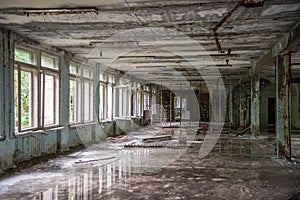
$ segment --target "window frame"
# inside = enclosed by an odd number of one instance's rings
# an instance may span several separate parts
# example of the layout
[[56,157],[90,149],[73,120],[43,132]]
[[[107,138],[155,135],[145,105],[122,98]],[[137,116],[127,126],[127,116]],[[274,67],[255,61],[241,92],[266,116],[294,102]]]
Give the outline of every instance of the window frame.
[[[40,75],[43,75],[43,80],[40,76],[40,83],[39,81],[40,91],[40,98],[43,98],[39,101],[42,102],[41,109],[41,119],[42,123],[41,125],[42,129],[47,129],[56,127],[60,126],[60,120],[61,118],[60,113],[61,105],[60,107],[61,101],[61,75],[60,68],[61,70],[60,61],[60,57],[57,55],[53,53],[45,51],[40,51],[39,57],[40,69],[39,68]],[[58,82],[55,81],[56,80],[54,77],[54,105],[53,104],[54,112],[54,116],[53,124],[51,124],[45,125],[45,118],[44,120],[45,112],[45,75],[52,75],[55,77],[56,74]],[[46,56],[54,59],[56,58],[57,59],[58,67],[57,69],[51,68],[47,66],[42,66],[42,56]],[[59,96],[55,98],[55,95]]]
[[[69,107],[70,111],[69,116],[69,123],[70,125],[83,123],[82,112],[83,108],[82,107],[82,74],[80,68],[80,64],[77,63],[73,61],[71,61],[69,65],[69,82],[73,80],[76,84],[75,88],[75,95],[74,102],[76,102],[77,106],[74,106],[75,118],[76,118],[75,121],[71,121],[70,112],[71,114],[71,102],[70,104],[71,98],[71,92],[69,95]],[[76,73],[72,73],[70,69],[71,69],[72,66],[76,67]],[[70,83],[69,92],[71,89],[71,85]]]
[[[38,130],[39,128],[39,122],[38,124],[39,115],[38,108],[32,109],[30,115],[34,116],[35,111],[38,114],[34,117],[32,117],[31,122],[32,126],[28,127],[22,127],[22,122],[21,103],[21,81],[22,83],[21,76],[21,72],[23,71],[31,74],[32,77],[33,77],[34,70],[36,74],[37,75],[35,75],[37,87],[38,87],[38,71],[35,67],[30,64],[26,63],[22,63],[19,61],[15,61],[14,66],[14,74],[16,70],[17,71],[18,81],[17,86],[18,90],[17,101],[17,110],[18,108],[17,114],[18,122],[18,126],[15,127],[15,132],[16,130],[18,134],[24,132],[32,130]],[[31,85],[30,89],[32,93],[32,96],[36,96],[35,97],[38,105],[38,100],[39,98],[38,93],[38,89],[36,89],[37,94],[34,94],[35,89],[34,88],[34,82],[33,78],[31,78]],[[33,101],[30,102],[32,108],[36,107],[35,106]],[[16,121],[16,119],[13,120]],[[14,87],[15,89],[15,84]],[[16,105],[15,108],[16,110]]]
[[[94,105],[94,82],[92,78],[83,77],[82,88],[82,94],[85,94],[80,96],[82,96],[82,115],[83,123],[93,122],[94,120],[94,109],[93,111]],[[87,119],[85,113],[86,111],[84,105],[86,105],[85,101],[87,100],[89,101],[88,108],[88,112],[90,112],[86,115],[89,115]],[[88,90],[89,95],[85,95],[86,90],[85,85],[87,82],[88,84]],[[89,99],[86,99],[87,98]]]
[[[31,63],[20,61],[19,62],[14,55],[14,99],[16,86],[18,89],[17,100],[17,104],[13,108],[18,110],[16,115],[16,110],[15,109],[14,115],[14,124],[15,122],[14,131],[14,135],[20,135],[36,131],[43,130],[47,130],[53,128],[59,127],[60,125],[61,113],[60,115],[61,105],[61,72],[60,59],[59,55],[54,53],[31,47],[16,44],[14,47],[14,51],[19,50],[26,52],[31,53]],[[22,70],[23,71],[31,74],[31,83],[30,90],[32,98],[31,103],[31,126],[29,127],[22,127],[21,122],[22,113],[21,112],[21,80],[20,78]],[[44,120],[45,112],[45,86],[46,86],[44,77],[47,75],[53,76],[53,109],[53,123],[49,124],[45,124],[45,118]],[[42,58],[42,55],[47,55],[53,58],[57,64],[57,69],[53,69],[48,67],[42,66],[41,62]],[[18,79],[15,86],[15,72],[17,72]],[[16,127],[16,119],[19,123]]]
[[[114,117],[113,118],[114,112],[114,90],[115,76],[109,73],[105,73],[101,72],[99,75],[99,111],[98,118],[99,122],[101,122],[112,121]],[[101,88],[102,85],[103,92],[100,92]],[[103,102],[101,104],[101,101],[105,101]],[[102,93],[102,97],[101,95]]]
[[[94,81],[95,67],[80,64],[76,61],[71,61],[69,65],[69,83],[71,80],[76,82],[76,88],[75,92],[77,96],[75,97],[74,102],[77,102],[77,104],[75,112],[76,116],[76,120],[71,122],[71,118],[69,113],[69,125],[74,125],[87,123],[91,123],[95,121],[94,114],[94,105],[95,107],[94,96],[95,93],[94,88]],[[76,73],[72,73],[70,69],[72,68],[70,67],[74,67],[78,68]],[[69,107],[71,113],[71,94],[70,92],[69,98]],[[90,95],[85,95],[86,89],[86,82],[88,85],[88,94]],[[88,111],[84,110],[86,105],[88,105]],[[85,77],[85,72],[87,72],[87,70],[89,75]],[[88,112],[88,117],[86,117],[86,112]],[[85,103],[86,100],[90,101],[88,102],[90,103]],[[69,89],[69,92],[71,88],[71,83]]]

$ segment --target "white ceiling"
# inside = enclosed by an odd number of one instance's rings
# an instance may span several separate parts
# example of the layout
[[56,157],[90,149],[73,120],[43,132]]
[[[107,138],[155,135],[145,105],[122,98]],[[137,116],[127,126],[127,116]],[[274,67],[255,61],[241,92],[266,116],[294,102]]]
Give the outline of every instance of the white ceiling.
[[[145,80],[164,80],[181,81],[185,80],[202,81],[204,76],[216,76],[215,69],[219,70],[222,77],[228,77],[238,79],[247,74],[249,69],[287,32],[300,20],[300,0],[266,0],[262,7],[247,7],[241,4],[217,31],[219,41],[225,53],[218,53],[212,28],[239,2],[235,0],[168,1],[144,0],[95,0],[77,1],[58,0],[44,1],[36,0],[22,1],[12,0],[8,1],[4,0],[0,5],[0,26],[6,27],[24,36],[45,44],[54,46],[70,52],[76,57],[86,58],[90,61],[99,63],[104,67],[108,66]],[[94,9],[98,12],[67,14],[32,14],[28,15],[23,13],[27,9],[47,12],[64,9]],[[300,54],[293,54],[293,62],[299,63]],[[227,56],[227,49],[231,49],[231,55]],[[271,67],[273,62],[269,61]],[[266,71],[270,71],[267,67]]]

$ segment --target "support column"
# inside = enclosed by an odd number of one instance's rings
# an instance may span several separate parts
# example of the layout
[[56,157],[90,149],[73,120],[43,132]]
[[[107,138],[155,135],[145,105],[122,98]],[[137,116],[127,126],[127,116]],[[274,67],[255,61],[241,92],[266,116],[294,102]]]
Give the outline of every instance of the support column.
[[100,77],[98,76],[104,72],[100,73],[100,65],[98,64],[97,63],[95,67],[94,80],[93,78],[94,82],[94,110],[93,108],[94,114],[94,121],[100,122],[100,117],[99,115],[100,111],[99,109],[100,101],[103,101],[102,97],[100,97],[100,90],[99,92],[100,84]]
[[1,122],[1,130],[0,153],[0,160],[1,162],[0,167],[0,171],[8,168],[14,166],[15,162],[15,158],[14,153],[16,149],[16,142],[14,132],[15,132],[14,125],[14,35],[11,31],[1,30],[0,39],[0,45],[2,48],[0,49],[2,58],[0,60],[1,73],[3,76],[1,88],[1,108],[2,117]]
[[57,151],[61,152],[63,151],[67,151],[69,148],[69,111],[70,113],[69,106],[70,86],[69,79],[65,77],[69,77],[69,72],[70,58],[63,51],[60,56],[61,75],[60,80],[61,78],[61,105],[60,114],[61,118],[60,119],[60,124],[65,128],[58,133],[57,140]]
[[118,87],[120,84],[120,71],[117,71],[115,77],[116,82],[115,95],[115,117],[119,117],[120,116],[119,109],[119,95],[120,91]]
[[251,127],[252,135],[256,137],[260,135],[260,75],[258,74],[253,74],[251,77]]
[[[5,99],[5,89],[4,84],[5,86],[4,78],[5,80],[4,67],[4,60],[3,56],[1,56],[0,59],[0,141],[5,139],[5,134],[4,132],[5,126],[4,127],[5,122],[5,115],[4,111]],[[3,33],[4,32],[0,31],[0,51],[1,55],[3,55],[4,51],[4,44]]]
[[282,55],[277,56],[276,61],[276,142],[277,156],[281,156],[285,155],[288,160],[291,160],[291,149],[290,126],[290,110],[289,105],[290,107],[291,79],[291,55],[289,52],[288,54]]
[[231,131],[233,123],[233,91],[232,80],[230,79],[229,91],[228,104],[228,113],[229,127],[230,131]]
[[240,105],[240,126],[243,128],[247,127],[246,126],[246,108],[247,100],[245,92],[245,87],[243,83],[241,81],[240,85],[239,90],[240,97],[239,95]]

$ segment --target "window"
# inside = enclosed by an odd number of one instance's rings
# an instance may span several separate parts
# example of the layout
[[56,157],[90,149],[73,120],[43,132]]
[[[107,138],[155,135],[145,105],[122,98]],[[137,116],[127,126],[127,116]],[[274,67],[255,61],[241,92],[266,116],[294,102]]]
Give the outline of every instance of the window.
[[136,114],[137,112],[136,116],[142,116],[141,113],[141,101],[142,103],[141,98],[142,93],[140,88],[138,88],[137,93],[136,91],[137,95],[136,100],[137,98],[136,103]]
[[58,69],[59,67],[59,59],[55,56],[50,55],[45,53],[42,53],[41,58],[41,66],[45,67],[43,68]]
[[112,120],[113,110],[113,92],[114,76],[109,74],[103,73],[99,75],[100,82],[99,85],[99,119],[100,121],[107,120]]
[[49,126],[58,125],[59,123],[59,99],[60,94],[59,90],[60,86],[60,80],[59,82],[60,75],[58,70],[59,68],[59,59],[57,56],[53,56],[42,52],[41,57],[41,71],[40,77],[41,83],[42,107],[41,105],[42,123],[44,127]]
[[[59,124],[59,97],[60,83],[59,64],[59,57],[41,52],[41,57],[38,57],[34,50],[16,46],[15,51],[14,80],[14,114],[15,118],[14,122],[15,126],[15,131],[19,133],[26,131],[40,129],[55,126]],[[41,59],[41,66],[37,65],[37,59]],[[47,59],[47,62],[42,61]],[[53,62],[53,65],[49,64]]]
[[15,61],[18,61],[23,63],[32,64],[32,65],[36,64],[36,60],[35,56],[36,57],[34,52],[26,49],[20,48],[15,48],[15,53],[14,51],[15,57]]
[[99,86],[99,119],[100,121],[108,119],[107,118],[107,104],[107,78],[106,74],[102,73],[99,76],[100,83]]
[[107,88],[107,120],[112,120],[113,114],[113,107],[114,103],[113,94],[113,85],[109,84]]
[[102,83],[100,83],[99,88],[99,97],[100,95],[99,100],[99,117],[100,121],[107,119],[105,118],[107,117],[105,111],[106,113],[106,85]]
[[128,79],[122,78],[120,80],[120,84],[117,88],[119,89],[119,117],[126,118],[130,118],[131,113],[128,111],[130,111],[131,103],[130,99],[131,95],[131,87],[130,82]]
[[84,122],[88,122],[93,121],[93,115],[94,109],[93,105],[94,105],[93,86],[93,71],[90,69],[83,68],[83,95],[84,93],[82,104],[83,102],[83,118]]
[[156,106],[157,108],[156,103],[156,90],[154,87],[152,90],[152,98],[151,107],[150,108],[153,115],[156,114]]
[[81,66],[75,62],[71,62],[69,67],[70,75],[70,97],[69,101],[70,109],[70,114],[69,118],[70,124],[86,122],[90,122],[93,121],[94,104],[93,87],[93,70],[89,67],[85,66]]
[[150,93],[146,92],[144,94],[144,110],[149,110],[150,107],[149,102],[150,104],[149,94]]
[[113,89],[115,82],[115,76],[110,74],[108,76],[107,94],[107,120],[112,120],[113,118],[113,112],[115,103],[114,101],[115,99],[113,97],[114,93],[113,95]]
[[77,64],[71,62],[70,65],[70,97],[69,102],[70,114],[69,119],[71,124],[74,123],[80,122],[82,121],[81,114],[81,82],[80,75],[78,78],[79,65],[75,65]]
[[137,97],[137,94],[135,88],[134,88],[132,92],[131,99],[132,106],[131,107],[131,116],[137,116],[136,106],[137,107],[136,105],[138,104],[136,104],[137,100],[136,101]]
[[14,93],[15,115],[15,130],[19,132],[33,128],[37,128],[37,70],[26,68],[20,64],[15,66],[14,75]]
[[181,102],[182,100],[182,110],[186,111],[187,109],[187,97],[182,97]]

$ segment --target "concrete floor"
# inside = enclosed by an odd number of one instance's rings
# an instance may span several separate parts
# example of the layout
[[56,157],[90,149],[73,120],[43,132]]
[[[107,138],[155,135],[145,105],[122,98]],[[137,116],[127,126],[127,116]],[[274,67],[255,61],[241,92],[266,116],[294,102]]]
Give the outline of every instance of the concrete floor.
[[[291,195],[300,191],[300,165],[295,158],[292,164],[281,158],[276,158],[274,152],[274,138],[272,134],[253,139],[251,135],[246,135],[237,138],[234,134],[222,134],[214,148],[205,158],[199,158],[199,151],[204,135],[196,135],[197,127],[186,127],[162,130],[157,127],[146,127],[139,131],[130,133],[125,137],[121,137],[115,140],[110,140],[90,146],[83,150],[42,163],[16,173],[12,176],[1,178],[0,183],[0,199],[86,199],[288,199]],[[171,134],[175,140],[141,144],[141,139],[155,134]],[[184,136],[188,139],[187,144],[179,145],[177,139]],[[124,147],[124,144],[129,144],[136,147]],[[147,145],[143,147],[137,145]]]

